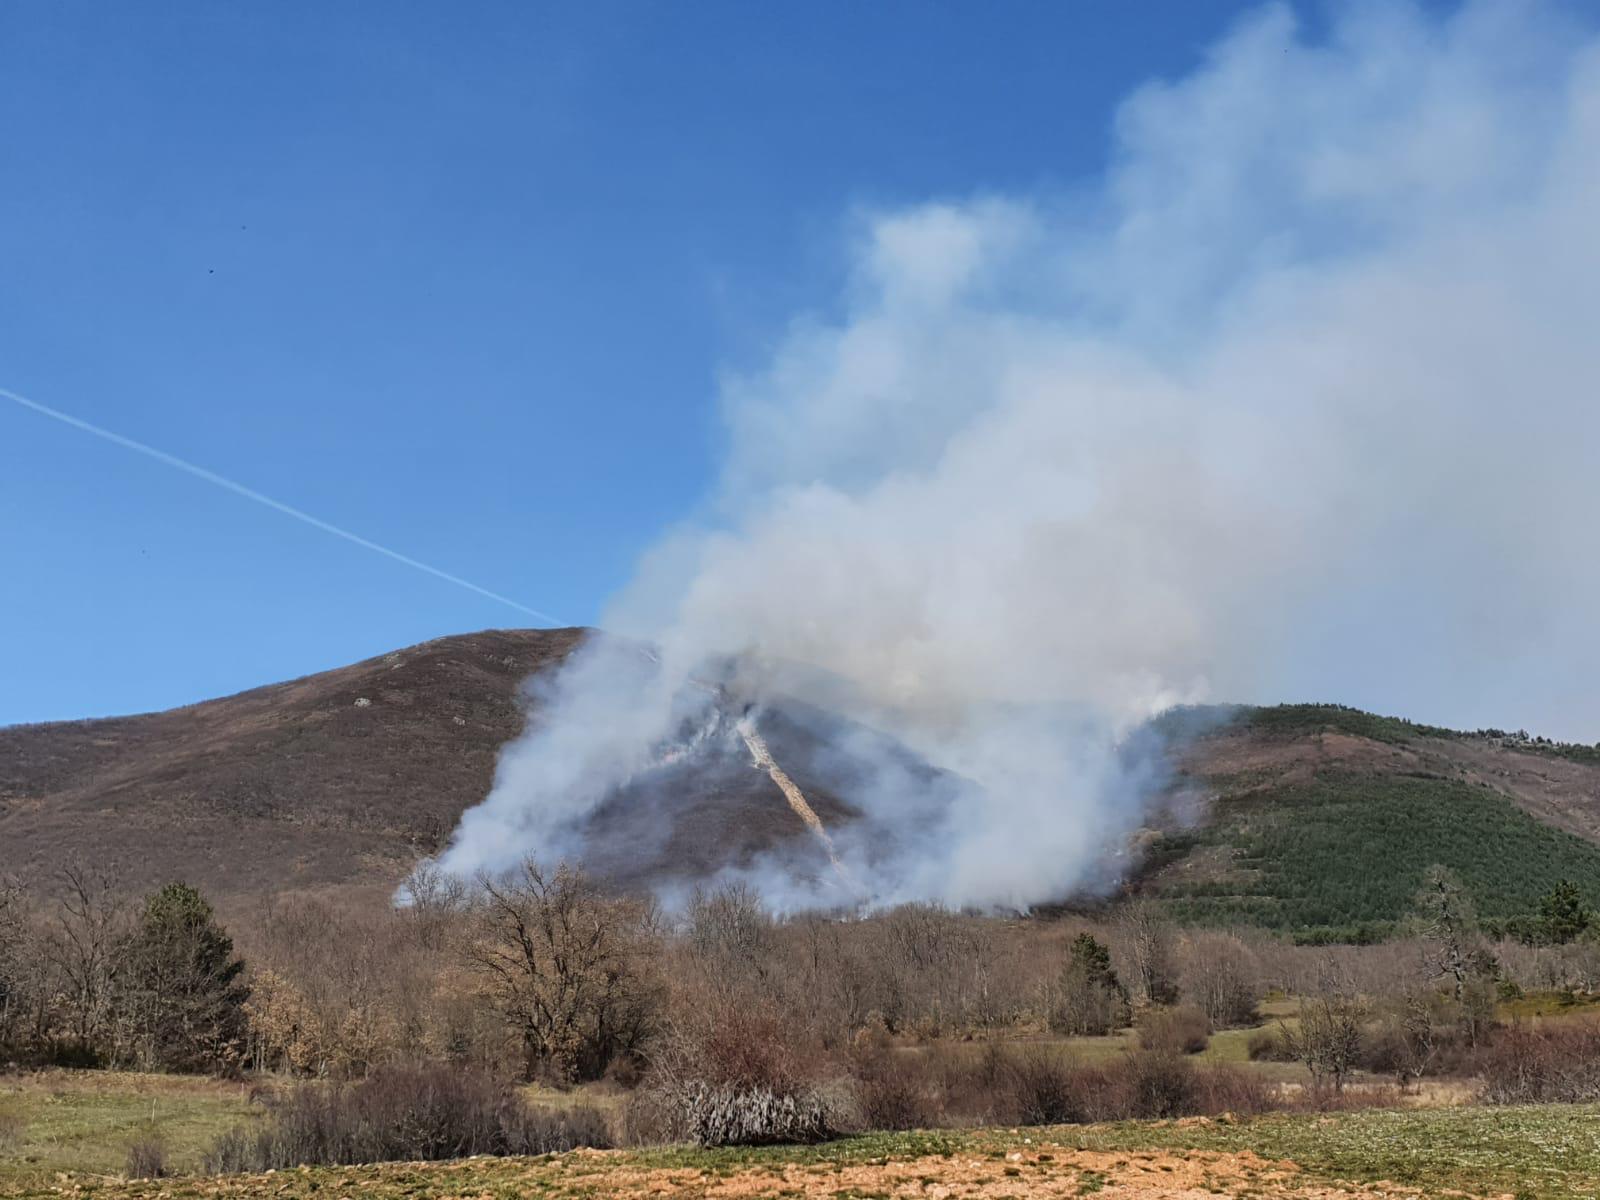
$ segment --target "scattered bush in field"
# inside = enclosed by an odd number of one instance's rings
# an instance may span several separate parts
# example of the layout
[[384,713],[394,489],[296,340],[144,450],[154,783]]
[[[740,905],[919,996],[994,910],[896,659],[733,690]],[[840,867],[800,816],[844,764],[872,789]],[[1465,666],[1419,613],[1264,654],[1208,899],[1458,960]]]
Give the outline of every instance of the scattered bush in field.
[[910,1056],[878,1050],[856,1054],[852,1063],[858,1123],[865,1129],[876,1131],[898,1131],[931,1127],[939,1124],[942,1116],[941,1107],[936,1101],[923,1062],[910,1060]]
[[1089,1066],[1054,1048],[1006,1046],[990,1043],[977,1055],[938,1051],[855,1063],[859,1127],[874,1130],[957,1124],[1008,1124],[1043,1125],[1235,1112],[1242,1115],[1279,1107],[1273,1088],[1256,1076],[1228,1065],[1197,1065],[1178,1053],[1139,1051]]
[[1176,1052],[1136,1051],[1082,1072],[1079,1083],[1082,1106],[1089,1120],[1154,1119],[1231,1113],[1242,1116],[1274,1110],[1283,1106],[1277,1091],[1255,1073],[1226,1064],[1198,1064]]
[[136,1138],[129,1146],[126,1163],[126,1175],[133,1179],[158,1179],[167,1176],[164,1142],[155,1134],[146,1134]]
[[997,1040],[985,1043],[975,1066],[974,1077],[980,1085],[991,1088],[999,1087],[1006,1077],[1010,1059],[1008,1048]]
[[827,1058],[774,1007],[745,997],[731,997],[719,1003],[710,1003],[681,1023],[656,1057],[647,1083],[655,1118],[669,1140],[687,1140],[706,1146],[818,1141],[829,1135],[834,1121],[820,1090]]
[[582,1103],[554,1109],[525,1101],[508,1103],[500,1112],[500,1126],[506,1154],[526,1156],[563,1152],[580,1147],[603,1149],[614,1147],[615,1141],[610,1122],[603,1110]]
[[1039,1049],[1018,1054],[1010,1064],[1009,1083],[1015,1106],[1014,1120],[1019,1124],[1038,1125],[1073,1123],[1085,1120],[1080,1091],[1083,1080],[1075,1063],[1062,1053]]
[[816,1083],[824,1072],[821,1051],[778,1007],[745,995],[689,1013],[672,1034],[656,1062],[657,1070],[736,1087],[764,1087],[779,1093]]
[[1252,1061],[1291,1062],[1298,1060],[1295,1050],[1275,1029],[1261,1029],[1252,1033],[1247,1041],[1247,1056]]
[[0,1112],[0,1153],[8,1152],[20,1146],[26,1131],[26,1122],[19,1114]]
[[202,1161],[204,1171],[210,1174],[230,1174],[250,1172],[257,1169],[257,1163],[264,1161],[269,1155],[260,1133],[252,1133],[237,1127],[222,1133],[204,1155]]
[[1237,1116],[1254,1115],[1283,1108],[1282,1098],[1277,1090],[1257,1073],[1225,1063],[1200,1065],[1194,1072],[1193,1106],[1197,1114],[1214,1116],[1229,1112]]
[[1204,1012],[1192,1006],[1181,1006],[1172,1008],[1155,1008],[1144,1011],[1137,1023],[1140,1049],[1157,1053],[1178,1054],[1195,1054],[1207,1049],[1212,1024]]
[[812,1090],[777,1092],[762,1086],[715,1085],[701,1080],[691,1080],[675,1087],[673,1101],[688,1140],[705,1147],[822,1142],[833,1135],[832,1123],[828,1107],[818,1092]]
[[1337,1091],[1324,1087],[1311,1087],[1284,1094],[1277,1107],[1287,1111],[1324,1113],[1397,1108],[1402,1106],[1402,1094],[1395,1085],[1386,1083],[1347,1087]]
[[1138,1051],[1095,1064],[1082,1064],[1058,1050],[1010,1046],[977,1056],[949,1053],[909,1055],[895,1062],[894,1088],[881,1091],[883,1076],[872,1074],[883,1064],[856,1064],[858,1097],[889,1095],[892,1101],[880,1109],[864,1102],[858,1104],[859,1127],[870,1130],[956,1124],[1050,1125],[1232,1113],[1246,1116],[1284,1107],[1275,1089],[1256,1074],[1225,1064],[1197,1064],[1180,1054]]
[[975,1055],[969,1047],[947,1044],[926,1048],[913,1060],[926,1086],[925,1096],[929,1107],[929,1124],[973,1126],[1014,1121],[1015,1093],[1011,1068],[1019,1051],[998,1040],[981,1043]]
[[1378,1023],[1364,1030],[1357,1062],[1361,1069],[1374,1074],[1392,1076],[1405,1082],[1415,1077],[1411,1068],[1413,1062],[1420,1062],[1423,1056],[1414,1052],[1414,1047],[1398,1020],[1392,1017],[1386,1017]]
[[[1055,1074],[1035,1072],[1033,1080],[1050,1084],[1049,1097],[1055,1099],[1054,1120],[1067,1123],[1133,1119],[1160,1119],[1196,1115],[1217,1115],[1227,1111],[1243,1116],[1282,1107],[1274,1090],[1255,1074],[1224,1064],[1199,1065],[1177,1052],[1139,1050],[1093,1066],[1070,1067]],[[1044,1105],[1035,1106],[1042,1115]]]
[[1194,1114],[1196,1106],[1196,1091],[1195,1070],[1181,1054],[1170,1049],[1147,1049],[1127,1056],[1122,1065],[1126,1073],[1130,1117],[1161,1119]]
[[1378,1022],[1363,1029],[1357,1063],[1366,1071],[1394,1077],[1403,1089],[1426,1076],[1452,1072],[1468,1066],[1472,1041],[1469,1022],[1462,1020],[1461,1007],[1439,991],[1417,990],[1382,1004]]
[[217,1141],[205,1163],[213,1173],[256,1171],[306,1165],[344,1165],[378,1161],[445,1160],[476,1154],[538,1154],[586,1145],[605,1146],[611,1142],[603,1117],[593,1110],[579,1107],[554,1113],[527,1104],[509,1084],[484,1074],[441,1065],[379,1069],[356,1084],[301,1084],[275,1103],[264,1126],[252,1131],[234,1130]]
[[1600,1100],[1600,1023],[1587,1021],[1562,1024],[1549,1024],[1541,1028],[1516,1027],[1502,1031],[1477,1056],[1477,1067],[1483,1081],[1482,1099],[1495,1104],[1555,1102],[1579,1103]]

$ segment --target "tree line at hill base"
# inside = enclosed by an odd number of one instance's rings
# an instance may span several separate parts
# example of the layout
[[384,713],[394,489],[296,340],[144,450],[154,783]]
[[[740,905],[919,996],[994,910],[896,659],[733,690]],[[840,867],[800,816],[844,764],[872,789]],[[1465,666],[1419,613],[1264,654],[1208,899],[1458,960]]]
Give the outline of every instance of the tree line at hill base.
[[[1460,880],[1441,867],[1428,872],[1404,936],[1378,946],[1300,947],[1257,930],[1181,929],[1150,901],[1126,901],[1101,920],[1001,918],[912,904],[854,920],[813,913],[777,918],[740,885],[697,893],[678,915],[604,890],[577,870],[529,863],[474,888],[424,869],[411,878],[407,905],[374,912],[285,897],[228,933],[196,890],[178,882],[131,901],[103,874],[72,867],[50,901],[13,884],[0,891],[0,1062],[253,1074],[275,1082],[269,1122],[218,1147],[216,1165],[267,1166],[377,1154],[505,1153],[577,1142],[687,1140],[710,1144],[813,1140],[843,1129],[1089,1120],[1383,1101],[1431,1076],[1478,1077],[1487,1100],[1600,1098],[1600,1031],[1583,1019],[1528,1027],[1508,1018],[1524,993],[1559,993],[1575,1008],[1600,987],[1600,936],[1580,888],[1562,881],[1543,898],[1524,941],[1488,937]],[[564,1088],[593,1081],[626,1098],[617,1121],[573,1106],[563,1120],[526,1110],[518,1079]],[[1298,1063],[1307,1086],[1286,1091],[1252,1068],[1197,1058],[1220,1029],[1249,1028],[1249,1057]],[[1122,1037],[1095,1061],[1078,1057],[1069,1038]],[[1293,998],[1286,1020],[1262,1021],[1259,1006],[1269,991]],[[397,1143],[397,1129],[433,1129],[426,1142]]]

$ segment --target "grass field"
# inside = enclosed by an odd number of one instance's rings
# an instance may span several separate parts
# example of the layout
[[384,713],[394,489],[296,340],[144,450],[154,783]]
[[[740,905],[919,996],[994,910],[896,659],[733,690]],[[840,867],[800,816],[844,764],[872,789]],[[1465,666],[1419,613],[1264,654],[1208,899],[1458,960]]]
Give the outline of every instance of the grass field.
[[453,1163],[304,1169],[263,1176],[169,1179],[150,1183],[55,1179],[0,1184],[8,1194],[193,1198],[362,1196],[385,1200],[402,1197],[509,1197],[786,1196],[850,1200],[894,1196],[1122,1196],[1152,1199],[1222,1195],[1259,1197],[1508,1196],[1529,1200],[1571,1200],[1600,1196],[1600,1110],[1592,1105],[1501,1109],[1441,1109],[1266,1117],[1244,1122],[1205,1121],[864,1136],[813,1147],[705,1151],[577,1152],[534,1159],[476,1159]]
[[129,1145],[138,1137],[157,1132],[163,1141],[169,1166],[178,1170],[198,1170],[201,1155],[224,1130],[259,1117],[261,1108],[250,1103],[247,1086],[194,1077],[150,1075],[115,1072],[59,1070],[14,1076],[0,1075],[0,1185],[45,1179],[64,1171],[110,1175],[124,1170]]
[[[1600,1199],[1600,1106],[1462,1107],[1464,1095],[1407,1097],[1407,1109],[1266,1116],[1245,1121],[1195,1119],[1092,1126],[863,1136],[815,1147],[712,1151],[673,1149],[611,1153],[585,1152],[536,1159],[318,1169],[222,1179],[197,1176],[203,1154],[224,1130],[262,1118],[247,1086],[196,1078],[105,1072],[54,1071],[0,1077],[0,1196],[83,1194],[152,1197],[354,1195],[379,1197],[514,1196],[586,1197],[679,1195],[824,1197],[847,1200],[878,1196],[956,1196],[1105,1195],[1189,1200],[1204,1195],[1311,1197],[1463,1194]],[[172,1178],[148,1184],[121,1180],[132,1140],[158,1134]],[[1109,1038],[1054,1040],[1090,1062],[1132,1047],[1131,1030]],[[1245,1064],[1248,1029],[1217,1032],[1201,1059]],[[1297,1064],[1254,1063],[1249,1067],[1291,1084],[1304,1073]],[[556,1106],[573,1102],[573,1094],[530,1091],[530,1099]],[[1265,1006],[1281,1017],[1291,1002],[1277,1001]],[[620,1099],[584,1093],[585,1104]],[[1525,1004],[1547,1009],[1546,997],[1531,997]]]

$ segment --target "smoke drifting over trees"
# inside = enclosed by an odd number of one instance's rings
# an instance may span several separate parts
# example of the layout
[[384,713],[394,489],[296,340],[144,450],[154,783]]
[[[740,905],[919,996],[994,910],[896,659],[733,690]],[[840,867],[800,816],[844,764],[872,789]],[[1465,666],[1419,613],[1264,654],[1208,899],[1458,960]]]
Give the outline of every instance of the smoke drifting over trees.
[[[721,486],[702,517],[663,538],[603,624],[656,650],[601,639],[543,688],[544,714],[504,755],[494,793],[465,819],[441,864],[458,874],[507,865],[529,850],[583,852],[573,824],[615,788],[703,732],[722,710],[798,699],[883,731],[934,765],[969,783],[876,880],[876,899],[1019,905],[1051,898],[1089,877],[1112,843],[1138,824],[1147,785],[1117,745],[1142,719],[1178,701],[1331,698],[1463,725],[1526,724],[1590,742],[1596,737],[1600,559],[1590,552],[1600,501],[1600,413],[1587,388],[1600,373],[1600,241],[1600,48],[1527,6],[1483,2],[1440,20],[1397,6],[1343,8],[1315,41],[1280,7],[1265,8],[1218,43],[1190,77],[1143,87],[1120,108],[1105,177],[1057,195],[976,197],[860,216],[839,302],[795,321],[765,369],[729,377],[723,393],[729,442]],[[851,800],[889,824],[913,802],[898,785],[868,783]],[[776,865],[754,880],[771,897],[805,891]],[[839,854],[859,872],[864,849],[843,838]]]

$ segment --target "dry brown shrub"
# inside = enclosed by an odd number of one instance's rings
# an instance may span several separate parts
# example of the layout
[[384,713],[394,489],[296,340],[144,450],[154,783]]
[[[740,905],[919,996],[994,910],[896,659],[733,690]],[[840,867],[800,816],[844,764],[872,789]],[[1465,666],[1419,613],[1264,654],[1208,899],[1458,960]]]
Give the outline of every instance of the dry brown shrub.
[[929,1056],[913,1052],[895,1052],[886,1048],[867,1045],[854,1048],[851,1057],[857,1125],[869,1131],[898,1131],[939,1126],[943,1121],[942,1089],[929,1070]]
[[1278,1091],[1258,1073],[1228,1064],[1202,1064],[1195,1072],[1194,1108],[1198,1115],[1218,1116],[1227,1113],[1242,1117],[1272,1111],[1282,1107],[1282,1098]]
[[1042,1048],[1034,1048],[1015,1054],[1009,1065],[1009,1086],[1014,1109],[1013,1121],[1025,1125],[1042,1125],[1076,1123],[1088,1119],[1084,1105],[1082,1069],[1071,1057],[1059,1051]]
[[1247,1055],[1250,1061],[1287,1062],[1297,1061],[1295,1048],[1286,1041],[1277,1029],[1261,1029],[1252,1032],[1247,1041]]
[[1539,1027],[1518,1026],[1500,1031],[1477,1057],[1477,1069],[1483,1081],[1482,1096],[1487,1103],[1510,1104],[1553,1102],[1578,1103],[1600,1100],[1600,1022],[1586,1020],[1547,1024]]
[[168,1173],[165,1161],[165,1144],[158,1135],[151,1133],[136,1137],[129,1147],[126,1160],[126,1174],[131,1179],[161,1179]]
[[833,1070],[828,1055],[773,1002],[747,996],[732,996],[684,1014],[653,1057],[644,1100],[630,1116],[630,1129],[637,1134],[648,1129],[666,1140],[687,1140],[706,1146],[818,1141],[828,1137],[837,1124],[836,1105],[830,1102],[822,1085]]
[[[1082,1064],[1057,1049],[1000,1045],[984,1055],[919,1054],[905,1068],[904,1086],[921,1086],[928,1116],[938,1116],[940,1124],[1056,1124],[1223,1114],[1249,1115],[1282,1107],[1274,1088],[1252,1073],[1226,1064],[1196,1064],[1184,1055],[1168,1052],[1136,1051],[1094,1064]],[[888,1127],[888,1117],[900,1116],[905,1110],[891,1109],[882,1125],[864,1121],[865,1127]]]
[[18,1113],[0,1112],[0,1153],[8,1153],[20,1146],[25,1135],[27,1127],[26,1121]]
[[1140,1048],[1151,1052],[1169,1054],[1196,1054],[1206,1049],[1212,1029],[1211,1023],[1205,1012],[1193,1006],[1180,1006],[1169,1008],[1150,1008],[1141,1013],[1137,1022]]
[[224,1134],[207,1157],[207,1169],[214,1173],[254,1172],[305,1165],[343,1165],[384,1161],[437,1161],[479,1154],[536,1154],[586,1145],[603,1147],[612,1144],[608,1124],[598,1111],[580,1105],[554,1112],[528,1104],[510,1083],[479,1072],[439,1063],[404,1067],[381,1067],[354,1084],[298,1084],[274,1103],[263,1126]]

